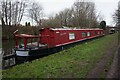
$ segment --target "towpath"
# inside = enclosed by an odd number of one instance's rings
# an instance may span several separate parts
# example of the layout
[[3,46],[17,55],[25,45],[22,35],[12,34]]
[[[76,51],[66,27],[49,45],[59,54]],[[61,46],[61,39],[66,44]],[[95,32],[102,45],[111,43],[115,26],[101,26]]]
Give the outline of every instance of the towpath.
[[[119,51],[120,53],[120,44],[119,47],[116,43],[115,44],[113,40],[113,46],[109,46],[110,48],[109,49],[105,54],[101,60],[97,63],[95,67],[93,67],[93,68],[88,74],[86,77],[87,78],[107,78],[105,79],[111,78],[118,79],[119,75],[118,77],[119,74],[117,73],[120,72],[119,70],[120,68],[119,69],[120,66],[118,66],[118,59],[120,56]],[[110,59],[111,61],[112,62],[110,66],[106,69],[106,66],[109,62],[110,64]],[[115,50],[113,49],[118,48]]]

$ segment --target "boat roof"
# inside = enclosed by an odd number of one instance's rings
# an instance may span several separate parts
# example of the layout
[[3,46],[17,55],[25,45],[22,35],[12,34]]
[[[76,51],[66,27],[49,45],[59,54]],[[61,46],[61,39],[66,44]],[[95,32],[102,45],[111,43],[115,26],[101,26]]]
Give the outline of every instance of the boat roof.
[[82,29],[70,28],[66,29],[62,28],[57,28],[53,29],[55,28],[49,28],[52,30],[102,30],[104,29],[95,28],[91,29],[87,28],[86,29]]
[[23,34],[16,34],[15,37],[26,38],[38,38],[40,36],[35,35]]
[[55,31],[58,30],[102,30],[104,29],[96,28],[81,28],[73,27],[75,28],[65,27],[64,26],[61,28],[49,28],[51,27],[45,28],[41,28],[41,30],[48,29]]

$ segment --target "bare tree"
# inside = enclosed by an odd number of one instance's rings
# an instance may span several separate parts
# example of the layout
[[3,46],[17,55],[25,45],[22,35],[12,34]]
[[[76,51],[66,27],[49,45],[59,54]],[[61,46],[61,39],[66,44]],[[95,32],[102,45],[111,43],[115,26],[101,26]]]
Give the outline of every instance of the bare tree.
[[120,25],[120,0],[118,3],[118,8],[113,15],[113,19],[114,23],[116,23],[119,27]]
[[15,1],[12,5],[12,12],[13,10],[12,15],[12,19],[13,19],[12,23],[16,25],[16,24],[20,24],[21,21],[24,14],[25,9],[27,5],[27,2],[23,0],[21,2],[17,1]]
[[67,8],[62,11],[58,13],[60,14],[58,14],[60,18],[61,26],[71,26],[71,22],[70,24],[72,17],[72,10]]
[[75,20],[75,23],[77,23],[76,27],[77,26],[78,26],[82,28],[86,26],[87,27],[91,27],[94,20],[94,22],[97,22],[95,10],[95,4],[92,2],[86,2],[83,0],[78,0],[74,3],[73,7]]
[[117,23],[118,21],[118,15],[119,11],[117,9],[113,15],[113,19],[114,23]]
[[34,20],[37,24],[37,25],[41,26],[41,20],[43,16],[43,10],[42,6],[38,3],[37,2],[33,2],[30,6],[30,8],[28,10],[28,14],[30,18]]
[[47,21],[46,19],[44,22],[46,21],[46,25],[47,24],[49,23],[50,25],[59,26],[63,26],[74,27],[83,28],[87,28],[96,27],[98,25],[98,21],[97,20],[99,16],[96,15],[95,6],[96,5],[92,2],[86,2],[83,0],[77,0],[73,5],[71,8],[67,8],[62,11],[61,10],[58,14],[57,13],[55,17],[51,18],[50,17]]
[[27,1],[23,0],[20,1],[16,0],[17,1],[11,0],[2,0],[1,3],[1,5],[0,5],[2,9],[0,10],[2,10],[1,13],[2,18],[5,23],[5,25],[11,25],[12,24],[13,25],[20,24],[21,21],[24,14],[25,9],[26,7]]

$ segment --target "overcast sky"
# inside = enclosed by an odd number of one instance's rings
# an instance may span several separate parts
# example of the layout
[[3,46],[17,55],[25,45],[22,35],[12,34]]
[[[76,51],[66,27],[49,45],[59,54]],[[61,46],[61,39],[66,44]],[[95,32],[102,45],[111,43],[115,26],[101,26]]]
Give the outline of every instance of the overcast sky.
[[[76,0],[35,0],[35,1],[40,3],[43,7],[44,9],[45,17],[52,16],[59,12],[60,11],[66,8],[70,8]],[[106,19],[107,25],[113,25],[112,20],[112,16],[116,9],[117,9],[118,3],[119,0],[92,0],[94,2],[96,6],[96,9],[97,13],[100,13],[104,19],[105,21]],[[28,18],[25,19],[24,17],[24,21],[28,20]],[[90,1],[92,1],[90,0],[88,0]]]

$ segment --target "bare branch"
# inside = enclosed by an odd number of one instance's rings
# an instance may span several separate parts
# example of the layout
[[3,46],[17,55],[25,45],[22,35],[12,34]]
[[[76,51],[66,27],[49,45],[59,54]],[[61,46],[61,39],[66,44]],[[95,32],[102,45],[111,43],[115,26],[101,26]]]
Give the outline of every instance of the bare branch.
[[29,6],[31,6],[28,10],[29,17],[35,21],[40,27],[41,25],[41,21],[43,14],[43,9],[41,5],[38,3],[34,2]]

